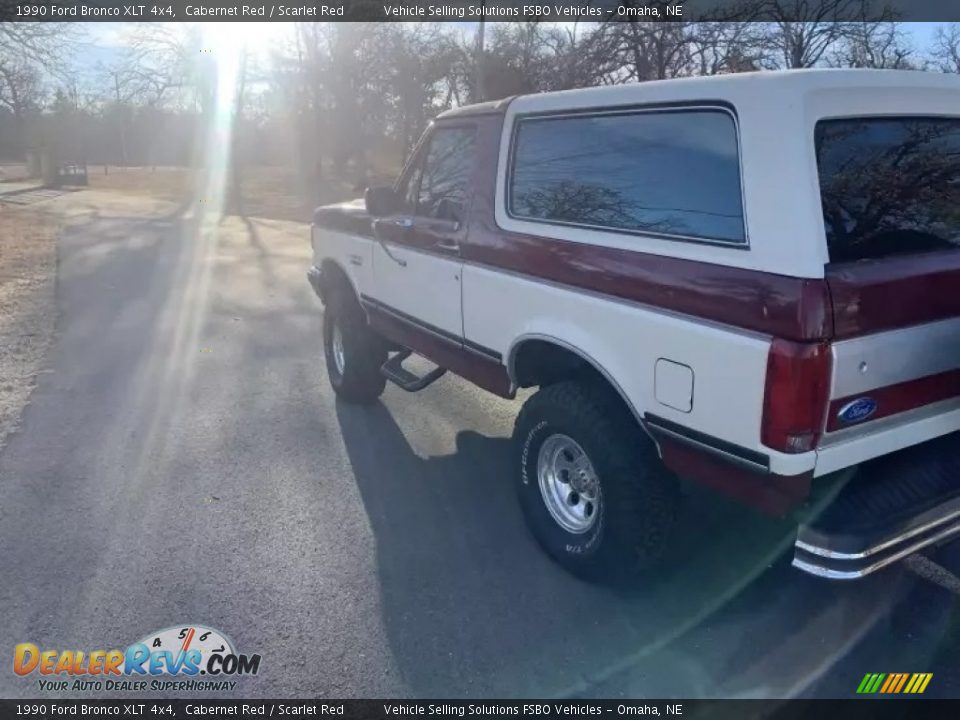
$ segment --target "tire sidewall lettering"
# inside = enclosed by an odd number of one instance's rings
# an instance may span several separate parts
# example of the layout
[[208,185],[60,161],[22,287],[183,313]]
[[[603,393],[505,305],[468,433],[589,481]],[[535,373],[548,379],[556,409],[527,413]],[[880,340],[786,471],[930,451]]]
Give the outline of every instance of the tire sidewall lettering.
[[548,425],[547,421],[540,421],[527,435],[523,446],[521,458],[521,480],[524,485],[530,486],[530,479],[528,474],[529,456],[530,449],[538,433]]
[[605,510],[605,504],[600,502],[600,513],[595,525],[583,535],[576,535],[567,531],[557,524],[546,508],[536,476],[536,463],[540,445],[553,432],[566,432],[576,438],[576,433],[551,427],[547,420],[540,420],[526,434],[521,453],[521,481],[522,491],[526,496],[526,502],[536,504],[535,514],[537,523],[544,526],[551,543],[560,551],[573,556],[588,556],[598,551],[603,534]]

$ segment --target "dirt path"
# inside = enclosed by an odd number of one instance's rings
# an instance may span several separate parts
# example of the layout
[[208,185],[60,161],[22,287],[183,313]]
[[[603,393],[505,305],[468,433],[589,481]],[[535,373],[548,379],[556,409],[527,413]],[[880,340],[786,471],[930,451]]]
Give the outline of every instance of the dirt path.
[[[56,301],[57,236],[67,226],[106,214],[130,219],[168,216],[177,209],[174,203],[150,198],[95,191],[52,193],[48,198],[38,191],[0,197],[0,450],[5,446],[11,433],[17,429],[39,373],[43,371],[45,355],[56,327]],[[35,183],[26,182],[21,184],[5,183],[0,189],[8,191],[28,191]]]
[[0,448],[4,446],[7,436],[17,427],[20,415],[30,396],[54,330],[55,314],[56,237],[60,223],[57,218],[32,208],[14,208],[0,203]]

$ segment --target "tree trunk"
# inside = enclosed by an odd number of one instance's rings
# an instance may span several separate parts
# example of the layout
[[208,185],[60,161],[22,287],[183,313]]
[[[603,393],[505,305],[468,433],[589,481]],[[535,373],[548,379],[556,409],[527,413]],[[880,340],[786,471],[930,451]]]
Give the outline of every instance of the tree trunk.
[[241,147],[240,138],[240,130],[242,122],[247,66],[247,52],[243,51],[240,64],[237,95],[235,101],[235,110],[233,120],[233,145],[230,162],[231,166],[231,205],[235,213],[241,216],[245,216],[242,187],[242,173],[240,151]]
[[484,9],[484,3],[482,0],[481,5],[481,18],[477,32],[477,46],[476,69],[475,67],[476,77],[475,81],[476,85],[477,102],[482,102],[486,99],[485,86],[484,58],[485,50],[485,22],[482,18],[482,13]]

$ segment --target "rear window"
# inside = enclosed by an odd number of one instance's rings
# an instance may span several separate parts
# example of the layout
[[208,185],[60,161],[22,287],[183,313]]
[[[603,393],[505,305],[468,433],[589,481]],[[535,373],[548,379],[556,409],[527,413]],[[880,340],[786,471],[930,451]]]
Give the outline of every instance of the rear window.
[[816,126],[815,137],[821,196],[830,260],[840,262],[870,259],[956,248],[960,247],[960,119],[919,117],[867,118],[820,121]]
[[745,243],[736,126],[732,116],[723,110],[656,111],[519,119],[514,141],[512,170],[508,190],[508,210],[512,217],[544,222],[595,227],[625,232],[685,237],[734,243]]

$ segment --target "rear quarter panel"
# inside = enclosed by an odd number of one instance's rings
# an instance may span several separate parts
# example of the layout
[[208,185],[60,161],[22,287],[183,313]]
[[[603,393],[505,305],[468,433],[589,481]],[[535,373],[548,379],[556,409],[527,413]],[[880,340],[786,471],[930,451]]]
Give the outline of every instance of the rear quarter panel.
[[[526,339],[546,339],[574,348],[613,379],[638,415],[648,412],[706,434],[771,456],[771,470],[786,475],[797,475],[813,468],[814,454],[782,455],[761,446],[759,441],[769,338],[679,315],[490,269],[468,264],[463,270],[464,324],[466,338],[500,353],[508,365],[516,348]],[[693,405],[687,413],[657,401],[654,383],[656,362],[661,358],[690,367],[693,373]]]

